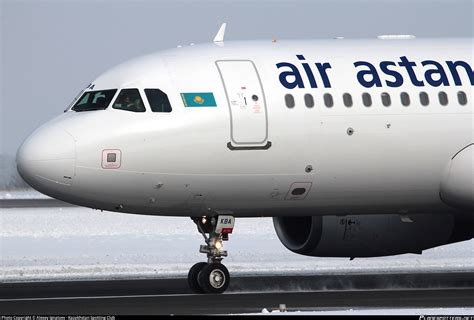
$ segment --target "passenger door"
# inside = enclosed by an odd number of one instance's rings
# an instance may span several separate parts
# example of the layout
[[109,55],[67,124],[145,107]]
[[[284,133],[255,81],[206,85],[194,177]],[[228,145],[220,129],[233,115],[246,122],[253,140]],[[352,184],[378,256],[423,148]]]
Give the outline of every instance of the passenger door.
[[267,149],[272,145],[268,140],[268,123],[265,96],[258,72],[253,62],[249,60],[222,60],[216,62],[224,87],[230,112],[231,124],[231,130],[230,134],[231,142],[228,143],[228,147],[232,150],[249,149]]

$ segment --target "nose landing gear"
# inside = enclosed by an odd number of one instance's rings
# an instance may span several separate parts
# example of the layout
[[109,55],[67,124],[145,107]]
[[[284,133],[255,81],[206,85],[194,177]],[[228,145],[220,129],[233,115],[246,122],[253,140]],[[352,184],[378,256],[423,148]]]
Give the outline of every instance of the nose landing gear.
[[208,262],[199,262],[192,266],[188,274],[188,283],[191,290],[195,293],[214,293],[212,294],[222,293],[226,290],[230,282],[230,276],[228,270],[221,262],[223,258],[227,256],[227,251],[223,250],[223,241],[228,241],[228,235],[232,232],[234,224],[234,217],[230,216],[219,216],[215,217],[192,217],[193,222],[197,225],[198,231],[203,235],[206,245],[200,245],[200,252],[207,254]]

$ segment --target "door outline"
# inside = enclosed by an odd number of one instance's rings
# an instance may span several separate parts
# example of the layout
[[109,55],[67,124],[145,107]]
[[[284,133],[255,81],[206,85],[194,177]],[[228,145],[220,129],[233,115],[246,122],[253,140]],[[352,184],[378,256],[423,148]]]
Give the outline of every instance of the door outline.
[[[218,70],[221,81],[225,92],[229,110],[230,120],[230,135],[231,141],[227,145],[230,150],[250,150],[255,149],[266,150],[271,147],[271,143],[268,139],[268,114],[265,91],[258,71],[255,64],[252,60],[247,60],[244,59],[240,60],[216,60],[215,63]],[[236,142],[233,137],[234,133],[234,129],[231,105],[228,92],[224,78],[222,73],[219,67],[219,62],[250,62],[252,65],[258,80],[262,94],[263,101],[265,113],[265,136],[263,140],[258,142]],[[268,142],[265,144],[263,143]]]

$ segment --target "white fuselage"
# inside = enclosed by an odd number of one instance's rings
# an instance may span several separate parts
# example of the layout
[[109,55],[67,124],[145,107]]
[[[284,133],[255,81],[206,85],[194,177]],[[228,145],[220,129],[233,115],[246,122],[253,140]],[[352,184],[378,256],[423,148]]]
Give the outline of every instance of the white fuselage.
[[[440,186],[450,161],[460,150],[473,143],[473,86],[467,70],[457,67],[458,80],[445,61],[464,61],[473,66],[473,39],[453,40],[350,40],[250,42],[201,45],[171,50],[133,60],[108,71],[93,82],[93,89],[85,90],[139,88],[147,110],[141,113],[114,109],[80,112],[70,110],[38,129],[25,143],[18,154],[19,170],[29,183],[42,192],[68,202],[99,209],[141,214],[189,216],[223,213],[239,216],[258,216],[437,213],[458,211],[440,199]],[[145,88],[158,88],[167,94],[172,107],[170,113],[152,112],[144,93]],[[181,93],[210,92],[215,97],[216,107],[185,107]],[[377,69],[381,86],[364,87],[358,78],[358,73],[368,68],[353,65],[358,61],[369,62]],[[299,71],[304,87],[286,88],[281,81],[282,73],[292,68],[276,65],[283,62],[293,64]],[[442,65],[449,83],[430,85],[440,75],[425,75],[433,66],[423,66],[422,61],[436,61]],[[104,168],[104,150],[118,150],[121,164],[112,168]],[[413,69],[422,86],[414,82],[407,69],[398,65],[402,56],[417,64]],[[373,104],[366,108],[362,99],[362,93],[369,93]],[[410,105],[403,107],[400,96],[403,91],[409,95]],[[423,106],[420,102],[420,92],[428,93],[429,105]],[[312,94],[314,107],[306,107],[304,94]],[[324,94],[332,95],[334,107],[325,106]],[[285,100],[287,93],[293,96],[295,105],[289,109]],[[351,95],[352,107],[346,107],[343,99],[345,92]],[[448,98],[447,106],[440,103],[439,92],[445,92]],[[467,104],[461,105],[458,99],[459,91],[466,94]],[[383,106],[382,93],[390,96],[390,106]],[[298,77],[282,75],[293,86]],[[380,68],[383,61],[387,62],[388,74]],[[310,75],[302,63],[307,63],[311,70]],[[324,63],[332,67],[324,69]]]

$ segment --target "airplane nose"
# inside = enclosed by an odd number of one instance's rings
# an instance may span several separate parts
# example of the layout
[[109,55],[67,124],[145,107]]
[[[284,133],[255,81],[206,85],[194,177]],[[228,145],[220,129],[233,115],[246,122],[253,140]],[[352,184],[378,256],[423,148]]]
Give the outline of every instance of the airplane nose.
[[16,159],[18,172],[27,183],[37,190],[43,193],[56,198],[60,198],[72,184],[75,171],[75,141],[72,135],[71,135],[63,129],[52,127],[43,127],[36,131],[26,139],[18,151]]

